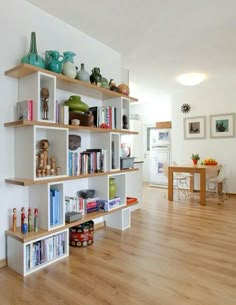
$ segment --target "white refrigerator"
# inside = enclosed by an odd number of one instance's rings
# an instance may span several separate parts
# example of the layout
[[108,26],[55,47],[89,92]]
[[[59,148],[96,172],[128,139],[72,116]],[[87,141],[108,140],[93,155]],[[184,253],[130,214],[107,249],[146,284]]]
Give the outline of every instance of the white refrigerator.
[[164,162],[171,163],[171,129],[159,129],[155,128],[150,131],[150,153],[149,176],[149,182],[150,186],[153,186],[166,187],[168,183],[167,178],[164,174],[163,170],[163,166]]

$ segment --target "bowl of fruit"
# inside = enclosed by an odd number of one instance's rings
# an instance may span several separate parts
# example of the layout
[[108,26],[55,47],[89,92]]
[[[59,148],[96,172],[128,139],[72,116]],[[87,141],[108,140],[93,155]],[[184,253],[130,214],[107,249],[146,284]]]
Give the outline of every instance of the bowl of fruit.
[[217,165],[218,164],[216,159],[212,158],[209,158],[204,160],[204,165]]

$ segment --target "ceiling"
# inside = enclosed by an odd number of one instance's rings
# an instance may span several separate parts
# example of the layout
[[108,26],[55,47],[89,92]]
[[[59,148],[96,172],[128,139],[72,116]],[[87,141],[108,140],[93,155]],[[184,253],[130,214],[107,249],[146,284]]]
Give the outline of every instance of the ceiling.
[[159,91],[169,95],[184,88],[174,80],[178,74],[186,72],[205,72],[208,76],[207,82],[200,85],[212,88],[233,85],[236,81],[236,0],[148,0],[144,1],[138,0],[120,0],[116,1],[100,0],[59,0],[27,0],[32,4],[68,23],[85,33],[118,51],[122,54],[123,66],[129,69],[131,82],[137,87],[154,93]]

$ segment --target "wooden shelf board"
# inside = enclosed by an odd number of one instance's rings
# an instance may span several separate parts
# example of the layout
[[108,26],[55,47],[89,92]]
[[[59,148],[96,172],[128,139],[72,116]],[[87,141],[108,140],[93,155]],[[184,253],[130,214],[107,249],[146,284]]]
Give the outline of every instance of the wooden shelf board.
[[89,178],[93,177],[110,175],[129,172],[138,171],[137,167],[132,169],[117,170],[102,172],[98,173],[90,174],[75,176],[62,176],[57,178],[55,175],[53,178],[49,178],[45,177],[45,179],[34,180],[17,178],[11,178],[5,179],[5,181],[6,183],[11,184],[22,186],[26,186],[51,183],[52,182],[60,182],[64,181],[81,179],[85,178]]
[[6,71],[5,75],[19,79],[26,76],[39,71],[51,75],[55,76],[57,79],[57,88],[65,90],[70,91],[84,95],[87,95],[92,97],[101,99],[105,100],[117,97],[122,97],[129,98],[133,102],[137,102],[138,99],[115,92],[101,87],[75,79],[47,70],[34,66],[27,64],[20,64],[13,68]]
[[73,130],[85,132],[94,133],[106,133],[110,132],[124,134],[130,134],[134,135],[139,133],[138,132],[129,130],[121,129],[109,129],[93,127],[83,126],[68,125],[55,123],[43,121],[31,121],[23,120],[20,120],[16,121],[8,122],[4,123],[5,128],[6,127],[12,127],[16,128],[32,126],[38,126],[53,127],[68,128],[69,130]]
[[18,227],[16,232],[13,232],[12,228],[6,231],[6,235],[11,237],[23,243],[25,243],[39,238],[43,238],[50,234],[56,234],[57,232],[65,230],[91,220],[93,220],[100,217],[103,217],[110,214],[126,208],[138,204],[138,200],[137,202],[122,206],[107,212],[99,211],[92,212],[83,216],[81,219],[72,223],[66,223],[65,226],[58,227],[57,229],[51,230],[50,231],[39,229],[39,231],[37,232],[29,232],[26,234],[22,234],[20,228],[21,227]]

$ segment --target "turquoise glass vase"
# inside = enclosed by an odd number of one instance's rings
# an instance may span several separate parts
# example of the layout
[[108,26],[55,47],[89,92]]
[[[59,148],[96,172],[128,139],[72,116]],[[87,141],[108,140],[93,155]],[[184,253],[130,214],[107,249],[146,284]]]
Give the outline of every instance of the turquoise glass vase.
[[31,36],[30,49],[28,53],[21,59],[21,63],[25,63],[33,65],[44,69],[45,67],[45,63],[43,58],[38,55],[36,41],[36,34],[35,32],[31,32]]

